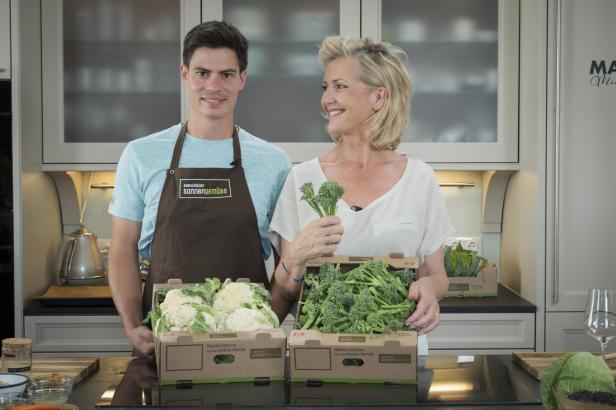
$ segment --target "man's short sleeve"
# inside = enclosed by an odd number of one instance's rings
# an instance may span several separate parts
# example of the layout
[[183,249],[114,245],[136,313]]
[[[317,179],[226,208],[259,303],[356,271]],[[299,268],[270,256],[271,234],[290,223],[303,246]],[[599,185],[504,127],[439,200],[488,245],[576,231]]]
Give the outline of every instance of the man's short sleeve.
[[143,220],[145,204],[144,206],[143,192],[140,179],[139,164],[135,152],[133,143],[129,143],[123,152],[117,167],[116,174],[115,186],[109,206],[108,211],[111,215],[139,222]]

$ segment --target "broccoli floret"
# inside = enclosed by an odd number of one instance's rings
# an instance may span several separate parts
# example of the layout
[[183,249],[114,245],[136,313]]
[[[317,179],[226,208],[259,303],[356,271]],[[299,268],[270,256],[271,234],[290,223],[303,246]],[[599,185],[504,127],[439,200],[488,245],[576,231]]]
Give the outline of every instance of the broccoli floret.
[[328,216],[335,215],[338,200],[342,197],[345,191],[339,184],[334,181],[326,181],[321,185],[319,189],[319,193],[317,197],[317,201],[323,210],[324,215]]
[[337,202],[343,195],[345,191],[336,181],[326,181],[320,186],[318,195],[315,195],[313,184],[310,182],[303,184],[300,188],[302,195],[301,200],[305,200],[315,211],[320,217],[335,215]]

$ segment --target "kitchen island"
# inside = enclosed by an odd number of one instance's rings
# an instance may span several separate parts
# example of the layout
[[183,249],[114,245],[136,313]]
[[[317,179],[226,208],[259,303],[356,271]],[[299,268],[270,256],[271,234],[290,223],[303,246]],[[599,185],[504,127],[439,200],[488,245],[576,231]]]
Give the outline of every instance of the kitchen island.
[[341,383],[317,385],[278,382],[262,385],[243,383],[161,386],[157,384],[156,367],[153,360],[122,357],[101,358],[101,369],[75,387],[69,401],[83,409],[98,407],[105,408],[163,407],[170,408],[258,407],[265,408],[334,408],[369,407],[446,409],[456,407],[491,409],[542,409],[539,393],[539,383],[522,369],[512,362],[510,355],[488,355],[469,357],[445,356],[419,357],[417,385],[345,384]]

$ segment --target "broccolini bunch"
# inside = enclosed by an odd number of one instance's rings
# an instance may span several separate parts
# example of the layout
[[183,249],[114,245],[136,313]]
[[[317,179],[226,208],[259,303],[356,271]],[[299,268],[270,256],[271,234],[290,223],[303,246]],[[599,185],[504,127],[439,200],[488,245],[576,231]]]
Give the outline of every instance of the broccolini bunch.
[[299,306],[298,329],[316,329],[326,333],[359,333],[363,334],[386,333],[405,329],[405,320],[415,311],[415,302],[408,299],[408,289],[413,280],[413,273],[408,269],[389,271],[386,263],[379,261],[368,261],[346,273],[341,272],[339,265],[326,264],[321,267],[319,274],[307,274],[305,278],[304,296]]
[[304,184],[299,188],[302,193],[301,200],[305,200],[316,212],[321,217],[335,215],[337,202],[343,195],[345,191],[336,181],[325,181],[320,187],[318,191],[318,195],[315,195],[313,185],[310,181]]

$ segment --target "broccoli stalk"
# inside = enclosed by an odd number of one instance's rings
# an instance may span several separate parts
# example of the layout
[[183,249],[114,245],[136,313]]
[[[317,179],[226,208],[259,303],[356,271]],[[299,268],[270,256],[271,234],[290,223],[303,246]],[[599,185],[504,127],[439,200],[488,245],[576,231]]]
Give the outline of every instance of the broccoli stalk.
[[315,211],[320,217],[335,215],[338,200],[342,197],[345,191],[336,181],[325,181],[320,187],[318,191],[318,195],[316,195],[312,183],[308,182],[299,187],[302,194],[301,200],[305,200]]

